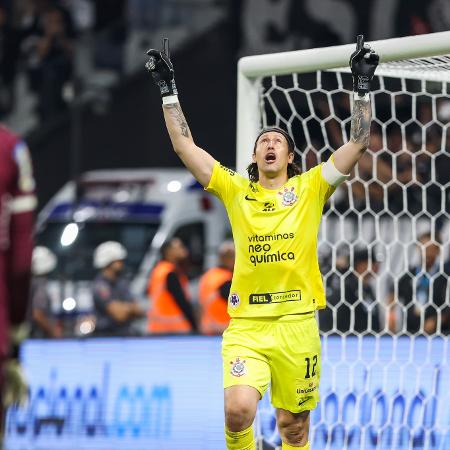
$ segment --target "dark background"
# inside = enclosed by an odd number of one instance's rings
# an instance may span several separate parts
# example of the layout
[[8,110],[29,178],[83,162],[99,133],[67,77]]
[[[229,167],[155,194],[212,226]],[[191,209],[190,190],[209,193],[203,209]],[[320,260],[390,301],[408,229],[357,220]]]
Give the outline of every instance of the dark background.
[[[316,0],[316,9],[312,9],[311,2],[297,0],[217,1],[225,14],[215,26],[186,43],[172,40],[172,58],[182,106],[197,144],[205,148],[224,164],[233,167],[235,163],[236,102],[236,65],[239,57],[248,54],[345,44],[353,41],[355,34],[362,33],[370,40],[447,30],[448,5],[442,0]],[[75,130],[79,145],[73,139],[73,105],[55,119],[42,122],[25,135],[31,149],[34,162],[40,208],[44,205],[57,190],[79,170],[83,171],[102,168],[164,167],[179,166],[180,162],[172,150],[163,122],[159,94],[144,69],[145,53],[142,54],[142,70],[120,77],[120,81],[108,90],[109,101],[100,114],[96,111],[95,101],[79,102],[79,128]],[[107,27],[121,18],[127,1],[104,1],[93,1],[97,10],[97,28]],[[74,144],[77,149],[78,168],[72,166]],[[159,30],[150,30],[154,42],[159,39]],[[121,32],[125,37],[128,30],[124,23]],[[390,5],[387,13],[382,4]],[[255,23],[255,30],[251,30],[251,23]]]

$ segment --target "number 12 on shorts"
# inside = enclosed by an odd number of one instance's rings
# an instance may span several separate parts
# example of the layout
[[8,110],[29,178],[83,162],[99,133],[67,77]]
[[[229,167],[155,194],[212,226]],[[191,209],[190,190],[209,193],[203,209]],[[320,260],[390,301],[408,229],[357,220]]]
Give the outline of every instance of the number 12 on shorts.
[[[313,358],[307,357],[305,357],[306,367],[305,379],[311,378],[311,376],[315,377],[316,373],[316,367],[318,359],[318,355],[317,354],[312,357]],[[312,369],[311,366],[311,359],[312,361]]]

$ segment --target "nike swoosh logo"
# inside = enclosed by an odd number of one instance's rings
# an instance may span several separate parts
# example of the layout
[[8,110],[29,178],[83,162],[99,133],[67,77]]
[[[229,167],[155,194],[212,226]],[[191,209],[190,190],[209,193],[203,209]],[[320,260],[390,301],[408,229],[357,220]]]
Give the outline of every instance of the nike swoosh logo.
[[300,401],[298,404],[298,406],[300,406],[308,401],[310,399],[305,399],[307,400]]
[[248,196],[248,193],[245,197],[246,200],[251,201],[257,201],[256,199]]

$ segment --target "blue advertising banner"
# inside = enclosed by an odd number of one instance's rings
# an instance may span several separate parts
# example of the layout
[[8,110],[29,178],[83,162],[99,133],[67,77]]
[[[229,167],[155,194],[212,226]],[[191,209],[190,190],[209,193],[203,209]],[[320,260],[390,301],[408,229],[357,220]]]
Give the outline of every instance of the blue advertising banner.
[[[6,450],[13,450],[95,450],[173,450],[178,448],[202,450],[224,450],[222,375],[219,338],[195,337],[134,338],[101,339],[58,341],[27,341],[22,349],[22,359],[30,384],[30,400],[25,407],[8,410],[6,428]],[[312,415],[311,441],[313,449],[401,450],[405,449],[450,450],[450,348],[447,340],[442,338],[341,337],[333,336],[323,339],[321,402]],[[276,448],[280,442],[268,393],[260,403],[256,423],[257,434],[266,444],[266,448]]]
[[6,449],[11,450],[39,449],[78,450],[87,449],[130,450],[223,449],[223,395],[221,374],[220,339],[167,337],[146,339],[95,339],[75,341],[27,341],[23,348],[22,359],[31,387],[30,401],[26,408],[11,409],[7,414]]
[[[330,336],[322,339],[322,367],[320,393],[321,400],[311,417],[311,449],[319,450],[450,450],[450,349],[448,339],[416,337],[348,337]],[[266,395],[260,403],[257,425],[259,434],[263,434],[265,442],[270,442],[275,447],[282,444],[273,421],[275,413]]]

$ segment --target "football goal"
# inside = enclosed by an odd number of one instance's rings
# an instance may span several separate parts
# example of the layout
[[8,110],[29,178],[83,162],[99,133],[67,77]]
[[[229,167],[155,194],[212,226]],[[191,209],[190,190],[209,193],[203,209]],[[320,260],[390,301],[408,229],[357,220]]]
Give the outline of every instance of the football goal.
[[[319,258],[329,306],[318,314],[322,337],[321,402],[311,416],[311,449],[374,449],[384,450],[417,449],[450,450],[450,348],[446,337],[450,332],[449,272],[450,172],[450,31],[425,35],[369,42],[381,59],[371,86],[372,124],[370,145],[349,180],[339,187],[324,210],[319,237]],[[240,60],[238,68],[237,170],[243,174],[250,160],[255,137],[262,126],[278,126],[288,131],[295,140],[297,162],[304,171],[328,159],[330,154],[349,139],[352,89],[348,60],[355,48],[354,44],[332,47],[246,57]],[[260,449],[280,448],[281,442],[275,426],[274,412],[266,396],[260,403],[256,424]]]

